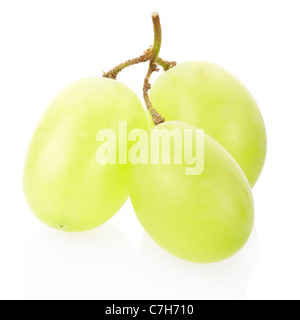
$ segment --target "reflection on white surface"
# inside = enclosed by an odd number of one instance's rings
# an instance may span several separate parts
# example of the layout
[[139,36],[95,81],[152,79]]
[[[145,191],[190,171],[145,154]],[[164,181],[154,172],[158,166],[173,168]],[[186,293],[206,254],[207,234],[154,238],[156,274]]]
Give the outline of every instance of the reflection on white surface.
[[43,226],[34,236],[29,245],[23,261],[23,290],[25,299],[114,299],[130,297],[127,289],[131,287],[131,283],[137,281],[137,275],[135,271],[137,264],[137,255],[136,251],[127,237],[121,231],[111,224],[107,223],[99,228],[88,232],[77,234],[65,233],[51,229]]
[[172,256],[162,249],[145,233],[142,240],[139,252],[140,257],[145,276],[141,277],[148,288],[149,294],[149,298],[164,299],[182,299],[183,296],[186,299],[247,299],[247,284],[253,273],[258,260],[258,255],[259,245],[257,232],[255,228],[249,240],[243,249],[233,257],[225,261],[213,264],[196,264],[183,261]]
[[216,264],[193,264],[178,259],[170,255],[153,242],[145,232],[138,252],[124,233],[111,224],[107,223],[101,227],[92,231],[78,234],[66,233],[43,227],[35,234],[29,244],[23,260],[22,276],[24,299],[110,299],[114,300],[123,299],[247,299],[247,284],[255,268],[258,258],[258,237],[255,229],[253,233],[245,247],[236,255],[230,259]]

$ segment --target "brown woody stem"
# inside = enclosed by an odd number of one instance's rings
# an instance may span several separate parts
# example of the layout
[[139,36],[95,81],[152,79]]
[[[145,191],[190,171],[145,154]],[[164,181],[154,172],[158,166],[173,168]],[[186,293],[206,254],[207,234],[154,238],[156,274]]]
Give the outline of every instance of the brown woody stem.
[[154,124],[157,125],[164,122],[165,120],[156,110],[153,106],[151,102],[148,94],[148,90],[152,89],[149,81],[151,76],[154,71],[158,71],[158,69],[156,63],[152,60],[150,60],[149,67],[147,74],[144,80],[143,93],[143,95],[147,108],[151,115]]
[[111,70],[103,73],[103,77],[112,79],[116,79],[119,72],[126,68],[136,64],[143,63],[151,60],[154,58],[157,63],[163,67],[166,72],[168,70],[177,65],[175,61],[168,61],[158,57],[161,45],[162,38],[161,33],[161,26],[159,16],[155,11],[152,15],[152,19],[154,28],[154,42],[153,46],[147,49],[144,54],[139,57],[132,59],[126,61],[120,64]]
[[156,59],[156,63],[163,67],[165,71],[167,71],[177,65],[177,62],[173,61],[170,61],[164,60],[159,57]]
[[[147,52],[140,56],[140,57],[128,60],[120,64],[111,70],[103,73],[103,77],[113,79],[117,80],[116,79],[119,72],[120,72],[124,69],[133,65],[146,62],[150,60],[151,56],[150,51],[147,51]],[[167,71],[177,65],[178,64],[174,61],[168,61],[159,57],[155,60],[157,64],[159,64],[166,71]],[[149,48],[148,50],[152,50],[152,47],[151,49]]]
[[160,51],[162,39],[161,25],[159,16],[157,12],[152,13],[152,18],[154,30],[154,42],[153,46],[147,49],[144,54],[137,58],[132,59],[120,64],[108,72],[104,72],[103,77],[112,79],[116,79],[119,72],[120,72],[127,67],[137,64],[149,61],[149,68],[146,76],[144,80],[143,93],[144,99],[147,107],[153,119],[154,124],[156,125],[165,121],[163,117],[156,111],[151,102],[148,93],[151,87],[150,82],[150,78],[153,72],[158,71],[158,65],[162,66],[164,69],[166,71],[177,65],[175,61],[167,61],[162,59],[158,57]]
[[151,52],[147,52],[140,56],[140,57],[128,60],[126,62],[122,63],[111,70],[107,72],[104,72],[103,77],[112,79],[116,79],[119,72],[120,72],[127,67],[144,62],[148,62],[151,57]]
[[159,114],[153,106],[150,100],[148,92],[151,88],[150,82],[150,78],[153,72],[155,71],[159,71],[159,70],[156,63],[157,56],[158,57],[161,46],[162,37],[161,32],[160,18],[157,12],[152,13],[152,17],[154,28],[154,44],[151,50],[152,56],[150,59],[148,71],[144,80],[143,92],[143,96],[147,107],[152,117],[154,124],[157,125],[165,121],[163,117]]

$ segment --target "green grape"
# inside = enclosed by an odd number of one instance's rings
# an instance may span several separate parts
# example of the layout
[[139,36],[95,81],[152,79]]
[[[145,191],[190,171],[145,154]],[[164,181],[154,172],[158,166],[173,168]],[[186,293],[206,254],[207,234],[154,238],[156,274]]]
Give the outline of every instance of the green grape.
[[166,120],[180,120],[205,130],[209,135],[215,139],[232,155],[242,168],[252,186],[256,184],[263,167],[266,154],[266,135],[264,123],[258,107],[254,99],[244,85],[228,72],[220,67],[206,62],[190,61],[176,66],[159,77],[153,85],[150,94],[151,100],[157,111],[164,116]]
[[[201,175],[186,175],[186,169],[191,166],[184,161],[180,164],[175,164],[175,160],[169,164],[154,164],[149,160],[148,164],[141,163],[134,165],[130,165],[129,186],[130,197],[137,216],[146,231],[162,248],[181,259],[201,263],[208,263],[220,261],[230,257],[239,251],[247,241],[252,231],[254,220],[254,208],[251,188],[245,175],[237,163],[227,151],[212,138],[204,133],[204,169]],[[179,129],[183,133],[185,129],[192,129],[194,133],[196,128],[180,121],[170,121],[161,124],[151,129],[140,140],[141,149],[148,145],[150,156],[152,151],[151,135],[153,131],[166,129],[170,132],[175,129]],[[174,156],[175,144],[172,143],[170,150],[171,160]],[[159,148],[163,149],[161,143]]]
[[[147,121],[145,112],[141,103],[135,93],[128,87],[122,83],[114,80],[102,78],[87,78],[76,81],[61,92],[53,101],[41,119],[31,142],[26,161],[23,180],[24,194],[32,210],[41,221],[52,227],[66,231],[75,232],[85,231],[99,226],[112,217],[120,208],[128,197],[128,164],[100,164],[96,157],[99,147],[104,144],[96,140],[99,129],[111,129],[118,133],[119,121],[127,121],[128,131],[137,128],[147,129]],[[117,134],[116,140],[117,154],[119,149],[119,138]]]

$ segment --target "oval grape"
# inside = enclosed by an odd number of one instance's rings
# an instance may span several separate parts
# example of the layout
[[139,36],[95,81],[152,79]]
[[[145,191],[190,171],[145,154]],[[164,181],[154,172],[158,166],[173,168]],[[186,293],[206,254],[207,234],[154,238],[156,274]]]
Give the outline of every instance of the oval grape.
[[[201,263],[208,263],[220,261],[229,258],[242,248],[250,236],[254,221],[254,208],[251,188],[245,175],[237,163],[228,152],[213,139],[205,134],[204,139],[204,171],[198,175],[187,175],[186,170],[190,166],[182,160],[182,164],[173,162],[166,164],[141,163],[134,165],[130,165],[129,186],[130,197],[137,216],[147,233],[163,248],[170,253],[184,260]],[[185,129],[192,129],[194,133],[196,128],[179,121],[170,121],[159,125],[150,130],[141,140],[141,147],[148,145],[150,156],[151,154],[151,135],[153,130],[180,130],[183,136]],[[171,159],[175,159],[174,152],[174,147],[170,147]]]
[[[86,78],[74,82],[61,92],[53,101],[41,119],[32,139],[25,164],[23,183],[25,196],[32,210],[40,220],[51,227],[66,231],[77,232],[92,229],[104,223],[116,213],[128,198],[128,165],[122,164],[99,164],[96,158],[97,151],[101,143],[95,139],[100,129],[111,129],[118,133],[119,121],[127,121],[128,131],[137,128],[147,129],[146,115],[142,105],[135,93],[129,87],[118,81],[102,78]],[[119,149],[119,139],[117,135],[116,140],[117,153]]]
[[254,186],[260,175],[265,161],[267,144],[265,126],[262,116],[255,100],[243,84],[227,71],[220,67],[207,62],[195,61],[189,61],[179,65],[162,74],[154,83],[150,92],[150,98],[155,108],[167,120],[180,120],[205,130],[208,134],[219,142],[237,161],[245,173],[251,185]]

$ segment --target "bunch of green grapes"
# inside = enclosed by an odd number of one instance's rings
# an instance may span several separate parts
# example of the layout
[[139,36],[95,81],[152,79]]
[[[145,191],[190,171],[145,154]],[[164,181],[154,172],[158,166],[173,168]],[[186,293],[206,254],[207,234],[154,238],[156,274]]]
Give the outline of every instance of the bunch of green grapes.
[[[129,60],[104,74],[103,78],[85,78],[72,83],[55,98],[41,119],[33,136],[26,159],[23,182],[25,196],[31,209],[42,222],[60,230],[74,232],[86,231],[97,227],[109,220],[123,205],[129,195],[138,218],[147,233],[164,249],[179,258],[194,262],[209,263],[226,259],[238,252],[248,240],[254,224],[254,206],[251,188],[256,182],[262,170],[266,153],[266,135],[264,123],[256,102],[244,85],[228,72],[217,66],[206,62],[192,61],[180,65],[158,58],[161,42],[161,31],[158,13],[152,15],[155,36],[154,45],[138,58]],[[147,113],[135,93],[124,84],[116,80],[118,73],[126,67],[149,60],[149,69],[144,82],[143,94],[148,111]],[[188,148],[193,159],[193,151],[202,150],[200,157],[203,165],[198,172],[191,171],[191,164],[182,153]],[[167,71],[159,77],[148,94],[151,87],[149,81],[152,72],[156,71],[159,64]],[[98,140],[100,130],[115,132],[114,138],[107,136],[107,142],[113,142],[108,146],[103,142],[105,134]],[[127,138],[120,130],[120,123],[126,123],[126,133],[131,132]],[[163,144],[166,132],[169,138],[169,147]],[[190,135],[191,145],[183,138],[188,131]],[[197,141],[198,133],[202,132],[201,140]],[[183,139],[175,139],[174,132]],[[165,161],[164,155],[173,161]],[[153,136],[159,137],[155,143]]]

